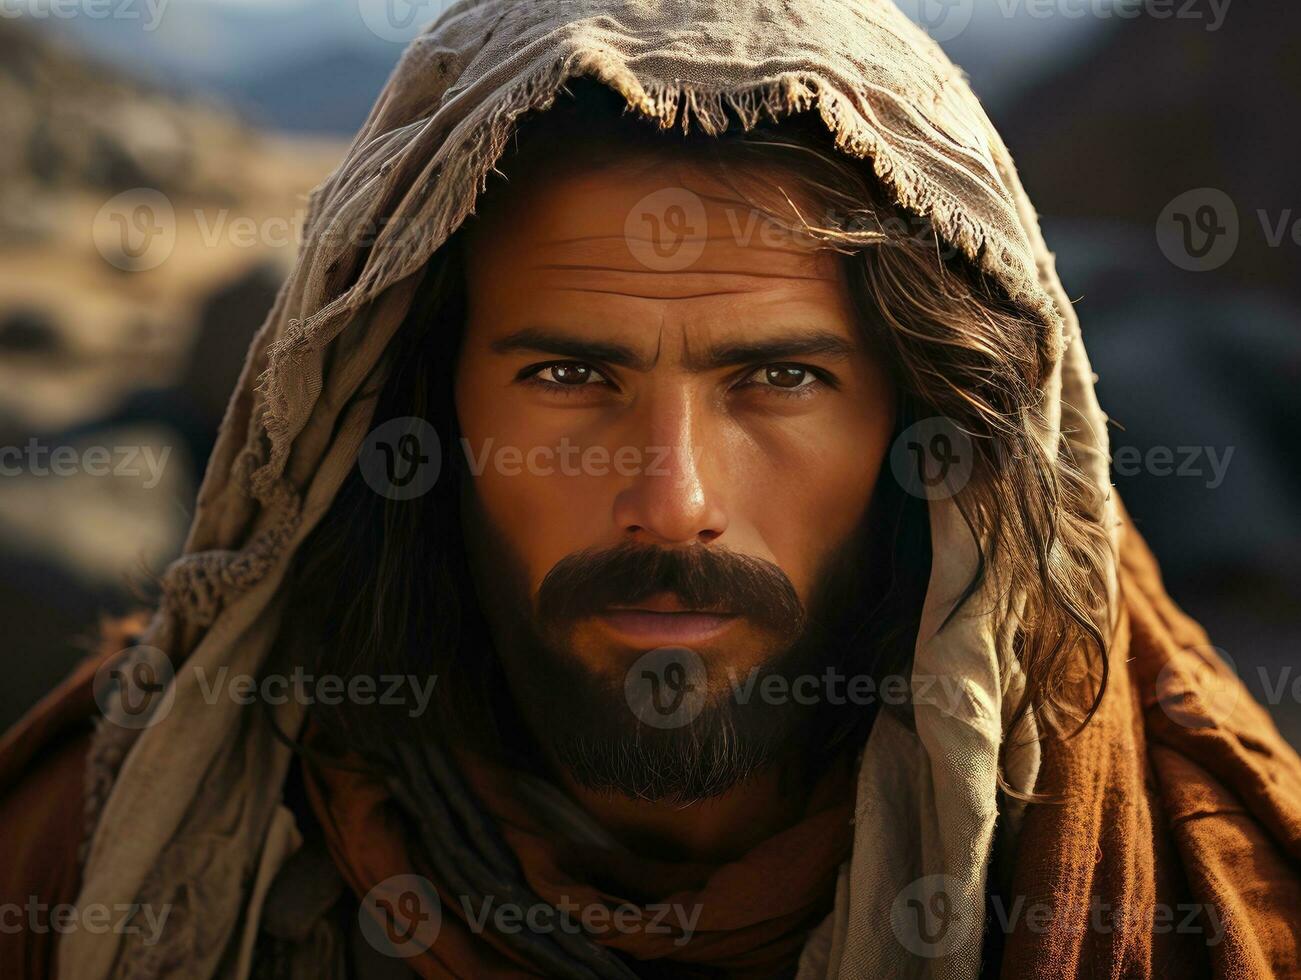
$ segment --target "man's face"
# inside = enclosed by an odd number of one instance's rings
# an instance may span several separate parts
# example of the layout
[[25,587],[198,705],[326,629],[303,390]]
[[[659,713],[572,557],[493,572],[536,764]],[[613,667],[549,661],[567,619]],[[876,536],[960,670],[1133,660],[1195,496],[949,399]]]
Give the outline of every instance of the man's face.
[[[477,580],[499,646],[519,647],[522,640],[500,621],[510,619],[530,635],[532,654],[501,649],[518,700],[540,696],[518,690],[522,671],[539,680],[538,649],[590,684],[593,696],[621,700],[626,673],[642,654],[662,647],[689,648],[707,667],[711,699],[797,644],[838,572],[838,562],[861,530],[893,426],[894,394],[884,371],[865,348],[837,255],[776,228],[720,181],[692,164],[639,160],[532,183],[471,229],[467,266],[468,322],[456,375],[456,410],[473,483],[469,499],[478,529],[466,532]],[[760,177],[798,199],[788,175],[775,170]],[[672,559],[703,554],[718,561],[678,568]],[[645,561],[671,551],[666,578]]]

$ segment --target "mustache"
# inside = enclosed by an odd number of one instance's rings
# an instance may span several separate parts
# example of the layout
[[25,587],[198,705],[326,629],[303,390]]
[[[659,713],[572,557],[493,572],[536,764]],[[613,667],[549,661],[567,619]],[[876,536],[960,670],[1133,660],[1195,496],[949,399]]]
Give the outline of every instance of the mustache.
[[783,635],[799,635],[807,621],[804,606],[788,576],[776,564],[754,556],[742,555],[720,547],[693,546],[674,550],[627,543],[607,549],[587,549],[564,557],[546,574],[539,588],[537,601],[539,622],[548,629],[561,629],[583,618],[597,614],[614,605],[626,606],[656,594],[671,593],[688,609],[723,612],[744,616],[762,627]]

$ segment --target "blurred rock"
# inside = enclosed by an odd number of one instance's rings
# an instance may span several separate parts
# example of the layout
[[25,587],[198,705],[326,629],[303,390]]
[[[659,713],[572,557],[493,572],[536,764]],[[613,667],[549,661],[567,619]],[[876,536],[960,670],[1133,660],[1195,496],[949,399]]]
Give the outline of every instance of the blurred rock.
[[[24,612],[24,628],[11,634],[4,655],[11,681],[0,700],[1,729],[58,677],[78,651],[74,638],[93,631],[98,614],[131,606],[138,585],[159,574],[182,546],[196,485],[251,338],[260,326],[295,255],[307,194],[340,158],[343,144],[263,133],[215,103],[174,92],[95,62],[32,23],[0,16],[0,358],[0,445],[6,468],[0,476],[0,610]],[[38,449],[72,454],[78,462],[69,473],[42,472]],[[106,475],[95,462],[107,451],[113,470]]]
[[49,356],[62,352],[62,339],[53,320],[41,310],[18,308],[0,314],[0,356],[37,354]]
[[1164,207],[1183,192],[1204,187],[1220,189],[1233,200],[1242,222],[1241,242],[1232,259],[1219,270],[1181,277],[1183,289],[1240,287],[1278,290],[1301,302],[1301,244],[1287,238],[1272,246],[1257,214],[1264,209],[1271,224],[1289,210],[1292,221],[1301,220],[1297,176],[1301,171],[1301,130],[1295,125],[1301,69],[1295,46],[1301,34],[1301,5],[1225,3],[1221,25],[1213,31],[1210,4],[1171,4],[1169,18],[1117,19],[1097,50],[1087,58],[1062,62],[1057,73],[1024,92],[1020,100],[996,120],[1039,212],[1059,218],[1132,221],[1140,225],[1146,249],[1159,258],[1153,228]]
[[[22,356],[15,345],[0,349],[0,432],[57,431],[105,418],[140,391],[166,389],[180,383],[207,298],[235,284],[281,278],[295,259],[307,195],[343,152],[338,142],[286,138],[259,131],[211,101],[176,94],[93,61],[34,23],[0,17],[0,163],[6,175],[0,195],[0,317],[20,316],[14,330],[40,323],[42,351],[61,353],[57,359]],[[266,311],[252,308],[253,322],[230,336],[249,337]]]

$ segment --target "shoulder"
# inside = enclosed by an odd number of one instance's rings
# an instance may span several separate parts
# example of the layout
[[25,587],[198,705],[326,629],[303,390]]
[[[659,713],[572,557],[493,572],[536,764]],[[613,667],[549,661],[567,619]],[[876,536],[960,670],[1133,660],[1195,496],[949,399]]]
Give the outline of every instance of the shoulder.
[[1165,591],[1155,557],[1127,519],[1122,531],[1120,574],[1130,638],[1128,665],[1142,718],[1150,778],[1161,805],[1160,819],[1175,845],[1184,880],[1193,898],[1217,923],[1219,941],[1211,944],[1210,954],[1219,971],[1238,976],[1292,975],[1301,969],[1301,926],[1295,911],[1301,904],[1301,759],[1279,733],[1268,712],[1257,702],[1199,624],[1179,608]]
[[91,736],[90,729],[61,737],[43,750],[40,761],[0,795],[0,976],[39,978],[54,976],[54,955],[60,929],[67,928],[65,918],[78,895],[80,880],[78,854],[84,831],[84,771]]
[[0,739],[0,977],[53,978],[58,936],[76,925],[73,907],[80,888],[79,854],[86,829],[85,816],[86,762],[93,736],[96,713],[93,689],[95,672],[104,661],[128,644],[141,621],[136,617],[106,625],[100,650],[82,663]]

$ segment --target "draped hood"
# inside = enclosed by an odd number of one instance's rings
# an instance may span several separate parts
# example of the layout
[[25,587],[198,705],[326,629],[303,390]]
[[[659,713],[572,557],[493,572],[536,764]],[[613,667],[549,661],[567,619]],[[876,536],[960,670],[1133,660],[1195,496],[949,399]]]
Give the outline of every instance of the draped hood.
[[[870,169],[897,206],[930,222],[938,236],[1046,326],[1044,358],[1054,367],[1041,392],[1034,433],[1055,460],[1062,438],[1096,488],[1103,523],[1112,527],[1105,428],[1077,324],[1008,153],[957,67],[887,0],[475,0],[454,5],[408,47],[340,165],[311,196],[301,253],[248,355],[204,479],[183,554],[165,573],[161,603],[142,642],[165,651],[178,670],[167,718],[139,732],[101,725],[92,752],[82,904],[148,902],[173,909],[165,941],[148,948],[134,935],[63,937],[60,974],[67,979],[245,976],[265,885],[301,841],[280,793],[292,757],[262,712],[224,700],[208,704],[189,665],[256,675],[276,636],[286,575],[298,547],[330,505],[368,434],[387,346],[403,321],[423,268],[469,214],[522,115],[546,111],[569,78],[588,77],[616,92],[649,125],[718,131],[805,111],[817,113],[837,151]],[[923,958],[902,948],[882,925],[908,883],[942,874],[956,908],[981,908],[994,832],[1001,819],[1014,834],[1019,812],[999,809],[995,780],[1008,705],[1015,692],[1000,624],[950,614],[978,559],[954,499],[929,502],[934,558],[913,668],[916,675],[959,675],[969,696],[956,714],[916,691],[915,732],[882,714],[869,737],[860,770],[853,857],[841,870],[835,910],[808,941],[800,976],[971,976],[981,951],[981,917],[960,920],[945,956]],[[1016,788],[1034,787],[1039,748],[1030,746],[1010,760],[1006,775]],[[303,726],[302,706],[274,708],[280,729],[293,734]],[[368,243],[340,229],[378,228]]]

